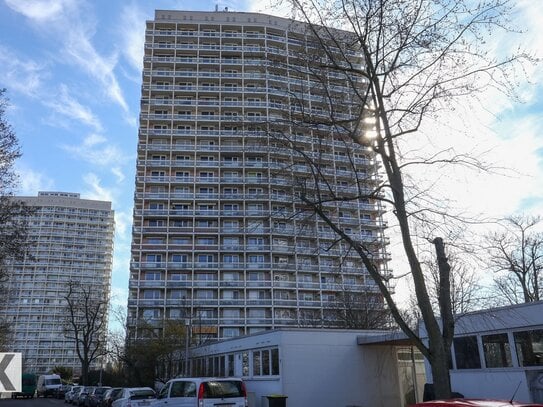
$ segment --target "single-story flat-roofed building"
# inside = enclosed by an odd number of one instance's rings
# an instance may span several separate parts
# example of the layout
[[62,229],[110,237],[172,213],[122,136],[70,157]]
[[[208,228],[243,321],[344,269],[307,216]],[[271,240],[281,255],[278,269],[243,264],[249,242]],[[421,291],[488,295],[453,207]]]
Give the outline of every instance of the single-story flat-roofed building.
[[287,397],[286,406],[337,407],[399,407],[415,401],[413,383],[417,384],[416,374],[420,386],[424,385],[424,369],[422,356],[400,341],[387,345],[359,345],[359,338],[382,337],[390,333],[385,331],[340,330],[305,329],[301,328],[267,331],[243,337],[239,337],[191,349],[191,374],[197,376],[233,376],[242,377],[246,383],[250,406],[268,407],[268,395],[282,395]]

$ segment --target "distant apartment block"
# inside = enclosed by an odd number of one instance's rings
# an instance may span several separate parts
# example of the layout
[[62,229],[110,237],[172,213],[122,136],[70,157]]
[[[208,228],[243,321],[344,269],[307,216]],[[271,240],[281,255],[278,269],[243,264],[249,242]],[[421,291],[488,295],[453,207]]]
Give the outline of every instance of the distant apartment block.
[[28,219],[31,249],[24,261],[8,263],[8,297],[6,310],[0,312],[0,317],[6,319],[10,324],[13,336],[12,351],[22,352],[25,371],[38,373],[47,372],[55,366],[72,367],[76,375],[82,367],[75,351],[74,342],[65,338],[63,328],[67,313],[64,297],[69,283],[75,283],[93,290],[98,298],[108,301],[110,292],[114,230],[114,214],[110,202],[82,199],[78,193],[50,192],[39,192],[38,197],[14,197],[36,210]]
[[[275,328],[299,326],[322,327],[346,327],[339,313],[351,305],[363,310],[383,308],[382,296],[357,255],[343,244],[337,243],[337,234],[317,217],[296,215],[301,209],[296,181],[298,176],[307,176],[309,169],[292,149],[274,138],[271,123],[288,130],[297,149],[320,157],[323,170],[332,176],[332,188],[372,189],[379,179],[374,153],[358,146],[356,157],[349,154],[352,142],[339,139],[332,128],[295,126],[284,121],[301,110],[294,103],[305,97],[309,111],[315,115],[329,110],[322,88],[312,80],[299,52],[306,50],[311,34],[303,23],[257,13],[167,11],[157,10],[153,21],[147,21],[138,145],[138,153],[128,307],[128,324],[134,337],[145,336],[149,327],[158,332],[164,320],[178,320],[191,325],[193,335],[211,339],[223,339]],[[380,201],[368,198],[330,204],[328,209],[344,230],[372,246],[372,255],[386,273],[386,241]],[[352,88],[345,86],[345,79],[330,75],[331,90],[347,101]],[[366,173],[364,182],[353,185],[354,176],[350,169],[352,161]],[[355,293],[361,302],[346,304],[344,292]],[[340,117],[349,117],[349,106],[335,106]],[[318,63],[308,62],[310,69],[318,70]],[[359,62],[353,52],[353,64]]]

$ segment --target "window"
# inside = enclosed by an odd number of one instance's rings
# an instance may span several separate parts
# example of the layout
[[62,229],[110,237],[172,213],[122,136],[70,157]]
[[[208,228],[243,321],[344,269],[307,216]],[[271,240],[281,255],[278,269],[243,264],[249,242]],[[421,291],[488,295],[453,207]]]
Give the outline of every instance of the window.
[[175,254],[171,256],[171,261],[177,263],[187,263],[188,261],[188,255],[184,254]]
[[467,337],[454,338],[454,347],[456,364],[458,369],[480,369],[481,367],[479,351],[477,343],[477,336],[467,336]]
[[155,271],[155,272],[152,271],[150,272],[145,273],[145,280],[149,281],[156,280],[162,280],[162,275],[159,271]]
[[514,339],[518,357],[519,366],[543,366],[543,330],[532,330],[530,331],[514,332]]
[[238,263],[239,261],[239,255],[235,255],[225,254],[223,257],[223,262],[226,263]]
[[176,381],[171,384],[171,388],[170,397],[174,398],[177,397],[196,397],[196,385],[194,382]]
[[202,254],[198,255],[198,263],[211,263],[214,261],[213,256],[214,255],[207,255]]
[[489,368],[508,367],[512,367],[510,347],[507,334],[505,333],[499,334],[482,336],[482,340],[485,360],[486,367]]

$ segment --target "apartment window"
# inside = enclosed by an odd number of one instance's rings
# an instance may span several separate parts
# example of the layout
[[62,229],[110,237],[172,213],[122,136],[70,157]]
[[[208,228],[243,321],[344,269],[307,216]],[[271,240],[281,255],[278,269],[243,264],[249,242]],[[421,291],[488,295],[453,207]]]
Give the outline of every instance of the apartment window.
[[262,255],[249,255],[248,258],[248,262],[251,263],[264,263],[264,256]]
[[197,226],[201,228],[211,228],[215,227],[215,225],[214,221],[210,220],[198,220],[197,222]]
[[258,237],[249,237],[247,243],[248,241],[248,246],[257,246],[255,247],[263,246],[264,244],[264,238]]
[[175,254],[171,256],[171,261],[175,263],[187,263],[188,261],[188,255],[184,254]]
[[146,281],[161,280],[161,273],[159,272],[146,272],[145,275],[145,279]]
[[174,227],[190,227],[192,226],[192,222],[188,220],[175,220],[170,224]]
[[145,290],[144,293],[144,299],[160,299],[161,297],[161,291],[159,290]]
[[184,290],[171,290],[169,293],[169,299],[186,299],[187,292]]
[[216,293],[212,290],[198,290],[196,293],[196,298],[201,299],[211,300],[214,299],[214,293]]
[[197,244],[200,245],[216,245],[217,243],[215,238],[209,237],[200,237],[202,238],[197,238]]
[[212,263],[214,260],[213,255],[205,255],[201,254],[199,255],[198,256],[198,263]]
[[223,337],[229,337],[227,338],[239,336],[239,328],[223,328]]
[[239,263],[239,255],[237,255],[225,254],[223,257],[223,262],[226,263]]
[[223,240],[223,245],[227,247],[237,247],[239,244],[239,238],[235,237],[224,237]]
[[149,263],[160,263],[162,260],[162,256],[159,254],[147,254],[146,257],[146,261]]

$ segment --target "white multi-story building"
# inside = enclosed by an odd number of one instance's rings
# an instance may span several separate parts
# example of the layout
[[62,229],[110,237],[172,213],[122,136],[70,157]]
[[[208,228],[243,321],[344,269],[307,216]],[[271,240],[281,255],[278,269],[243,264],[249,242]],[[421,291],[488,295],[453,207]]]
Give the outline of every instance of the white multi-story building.
[[[373,152],[357,145],[355,156],[352,143],[335,134],[338,126],[315,125],[310,127],[289,122],[308,112],[316,117],[330,109],[322,88],[308,73],[319,63],[301,59],[311,35],[304,24],[281,18],[255,13],[167,11],[156,10],[155,20],[147,21],[145,46],[128,308],[128,323],[135,337],[145,335],[139,326],[159,328],[164,320],[184,320],[192,325],[193,335],[220,339],[286,326],[337,327],[349,326],[340,315],[346,306],[365,310],[382,309],[383,303],[377,288],[354,251],[337,242],[337,235],[314,215],[300,214],[299,181],[310,172],[299,151],[317,155],[323,172],[330,176],[333,188],[371,189],[379,179]],[[347,233],[355,235],[371,246],[374,258],[386,272],[385,239],[383,235],[382,209],[378,201],[369,197],[328,205],[327,209]],[[350,117],[349,90],[341,76],[330,74],[328,90],[346,105],[335,106],[337,118]],[[365,174],[363,180],[356,179],[351,169],[353,163]],[[346,300],[346,292],[356,294],[357,301]],[[285,144],[285,132],[290,135],[290,147]],[[352,53],[353,63],[358,63],[356,54]]]
[[29,254],[21,261],[8,262],[7,269],[9,279],[7,289],[8,296],[6,309],[0,311],[0,316],[9,322],[13,339],[11,350],[22,353],[25,371],[37,373],[49,372],[55,366],[72,367],[77,375],[82,366],[76,354],[74,341],[65,337],[64,328],[68,314],[65,300],[70,284],[78,285],[92,291],[97,297],[106,303],[109,299],[111,280],[114,228],[114,215],[110,202],[82,199],[78,193],[40,192],[37,197],[15,197],[34,210],[28,217],[28,235],[30,242]]

